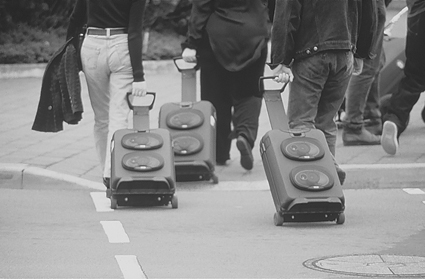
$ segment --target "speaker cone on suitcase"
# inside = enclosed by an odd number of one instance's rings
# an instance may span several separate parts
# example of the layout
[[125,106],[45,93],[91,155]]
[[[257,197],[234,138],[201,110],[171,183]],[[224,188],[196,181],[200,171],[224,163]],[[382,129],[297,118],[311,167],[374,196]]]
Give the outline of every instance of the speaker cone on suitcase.
[[163,141],[162,137],[157,134],[149,133],[132,133],[126,135],[122,137],[121,143],[124,148],[135,150],[146,150],[157,149],[163,146]]
[[202,112],[196,109],[182,109],[169,114],[166,120],[167,126],[173,129],[182,130],[194,129],[202,125],[204,121],[204,117]]
[[324,157],[325,152],[320,143],[316,139],[312,138],[291,138],[283,141],[281,145],[281,151],[288,159],[300,161],[309,161],[318,160]]
[[311,191],[321,191],[329,189],[333,187],[334,181],[332,176],[324,167],[313,165],[308,166],[299,166],[293,169],[290,173],[290,177],[291,181],[295,187],[302,190]]
[[159,154],[151,152],[147,153],[136,152],[132,152],[123,156],[122,161],[123,168],[132,171],[146,172],[153,171],[161,169],[164,165],[164,159]]
[[201,136],[197,134],[192,132],[193,133],[185,133],[177,134],[173,136],[172,145],[173,145],[174,153],[177,155],[190,155],[195,154],[201,151],[203,147],[203,140]]

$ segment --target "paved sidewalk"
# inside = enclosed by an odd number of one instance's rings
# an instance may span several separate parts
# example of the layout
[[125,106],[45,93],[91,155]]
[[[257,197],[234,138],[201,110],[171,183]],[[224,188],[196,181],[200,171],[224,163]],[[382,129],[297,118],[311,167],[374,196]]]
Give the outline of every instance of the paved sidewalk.
[[[32,131],[31,127],[36,113],[41,85],[41,78],[0,79],[3,108],[0,112],[0,134],[0,184],[10,182],[11,178],[10,172],[21,173],[26,170],[46,176],[53,176],[58,173],[57,178],[67,180],[73,177],[80,183],[86,180],[95,182],[91,187],[101,187],[101,172],[95,152],[92,130],[93,126],[93,113],[90,106],[84,79],[82,79],[84,109],[83,120],[77,125],[65,125],[63,131],[56,133],[43,133]],[[348,173],[346,188],[363,188],[398,187],[402,184],[413,186],[422,184],[425,179],[425,154],[423,146],[423,136],[425,132],[425,125],[420,117],[420,113],[424,104],[425,97],[422,97],[412,111],[410,125],[400,139],[399,153],[395,156],[387,155],[380,146],[369,146],[347,147],[342,146],[341,135],[339,135],[337,145],[337,160]],[[216,187],[224,187],[225,182],[242,181],[253,187],[264,187],[263,183],[259,186],[254,184],[266,181],[259,150],[258,143],[261,138],[270,128],[266,107],[263,105],[260,121],[259,137],[253,151],[255,163],[253,171],[245,171],[239,164],[240,155],[233,141],[231,159],[227,167],[216,167],[216,172],[221,183]],[[171,68],[168,70],[147,74],[147,78],[149,90],[157,92],[157,100],[151,114],[151,128],[158,128],[158,113],[161,105],[167,102],[178,102],[180,98],[180,74]]]
[[[24,67],[26,76],[37,76],[21,78],[4,78],[0,79],[1,86],[2,106],[0,113],[0,185],[22,180],[23,174],[30,173],[61,180],[74,181],[80,184],[88,184],[89,187],[103,189],[101,182],[101,172],[95,152],[93,136],[93,114],[88,97],[84,76],[82,74],[82,93],[84,108],[83,120],[77,125],[64,125],[64,131],[56,133],[39,133],[31,130],[38,104],[41,86],[39,67],[33,73]],[[337,160],[348,173],[345,188],[370,188],[412,186],[422,185],[425,180],[425,153],[423,141],[425,126],[420,115],[425,99],[423,95],[412,112],[409,126],[400,139],[400,147],[397,156],[387,155],[380,146],[369,146],[347,147],[342,146],[340,130],[337,145]],[[215,168],[220,182],[216,187],[236,187],[242,181],[246,188],[259,188],[264,189],[267,185],[258,145],[261,138],[270,128],[266,107],[263,103],[258,139],[254,148],[254,169],[246,172],[239,164],[240,155],[233,141],[231,159],[228,166]],[[158,128],[158,113],[161,105],[167,102],[178,102],[181,97],[181,76],[170,60],[157,63],[146,62],[146,76],[149,91],[157,92],[157,100],[151,113],[151,128]],[[3,66],[0,77],[7,77]],[[282,96],[287,98],[287,92]],[[403,29],[403,25],[396,28]],[[390,16],[396,12],[391,11]],[[270,73],[267,69],[265,75]]]

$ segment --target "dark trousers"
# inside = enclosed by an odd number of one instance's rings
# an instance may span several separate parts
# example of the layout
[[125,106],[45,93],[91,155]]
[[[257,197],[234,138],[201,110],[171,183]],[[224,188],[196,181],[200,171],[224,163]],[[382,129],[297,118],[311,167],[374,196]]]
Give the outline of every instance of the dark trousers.
[[211,48],[208,46],[203,48],[200,52],[199,62],[201,67],[200,73],[201,93],[201,99],[210,101],[216,109],[217,115],[216,161],[223,162],[230,158],[231,140],[239,135],[245,136],[252,149],[257,137],[259,118],[262,103],[262,99],[259,97],[259,90],[258,86],[259,78],[263,75],[265,63],[267,56],[267,47],[263,50],[260,59],[242,70],[235,72],[228,71],[217,61]]
[[407,32],[405,54],[406,52],[406,62],[404,70],[405,77],[401,80],[398,91],[391,96],[390,105],[387,113],[384,117],[384,121],[389,120],[395,123],[398,128],[398,137],[406,128],[408,123],[411,110],[418,100],[420,96],[421,92],[425,91],[425,57],[424,53],[425,47],[425,12],[416,14],[417,10],[415,5],[409,10],[409,14],[407,24],[408,31]]

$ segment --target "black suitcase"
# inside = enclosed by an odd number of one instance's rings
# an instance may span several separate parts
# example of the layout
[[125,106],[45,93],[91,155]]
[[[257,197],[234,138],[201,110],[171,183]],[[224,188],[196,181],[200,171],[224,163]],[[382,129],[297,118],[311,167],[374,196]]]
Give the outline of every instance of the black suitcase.
[[173,159],[174,155],[172,150],[170,133],[165,129],[149,129],[149,112],[152,108],[155,98],[155,93],[147,93],[154,96],[152,103],[149,105],[133,106],[130,101],[130,92],[127,97],[130,108],[133,110],[133,129],[121,129],[115,132],[111,144],[111,186],[107,191],[107,195],[111,200],[111,208],[115,209],[119,206],[136,206],[140,205],[144,206],[167,205],[171,202],[172,208],[178,208],[178,200],[175,194],[175,169],[173,163]]
[[216,162],[216,111],[213,105],[208,101],[196,101],[196,75],[197,67],[183,68],[179,63],[184,60],[180,58],[174,58],[174,62],[178,70],[182,75],[182,102],[176,103],[167,103],[162,106],[159,113],[159,127],[169,130],[171,135],[174,153],[174,159],[177,182],[186,181],[207,181],[212,180],[213,183],[218,183],[218,178],[214,173]]
[[335,221],[339,224],[345,223],[345,201],[332,156],[327,145],[325,137],[321,131],[316,129],[294,130],[289,129],[286,115],[281,96],[284,88],[275,90],[264,90],[264,79],[271,79],[275,77],[261,77],[260,82],[260,91],[263,95],[269,116],[272,129],[263,136],[260,143],[260,151],[266,175],[276,209],[274,216],[274,225],[279,226],[286,222],[304,222]]

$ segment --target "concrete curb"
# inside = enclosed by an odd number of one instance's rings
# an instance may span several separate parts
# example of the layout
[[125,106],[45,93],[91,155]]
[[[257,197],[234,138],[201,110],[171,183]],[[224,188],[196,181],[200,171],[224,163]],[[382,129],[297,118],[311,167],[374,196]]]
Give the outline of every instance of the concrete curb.
[[56,186],[59,184],[70,184],[65,186],[72,189],[74,185],[95,190],[104,191],[105,189],[103,184],[76,177],[71,175],[64,174],[53,171],[40,168],[25,164],[0,164],[0,188],[15,188],[20,189],[27,188],[40,189],[52,186]]
[[[394,165],[386,164],[342,165],[339,166],[347,172],[347,177],[357,179],[348,179],[346,184],[342,187],[345,189],[384,189],[405,188],[422,187],[425,176],[425,172],[421,171],[425,168],[425,164],[417,163],[412,164],[400,164]],[[0,164],[0,188],[27,189],[35,189],[39,190],[46,189],[71,189],[76,190],[75,186],[91,190],[106,191],[103,184],[77,177],[25,164]],[[233,191],[269,191],[269,185],[267,180],[261,180],[259,181],[223,181],[218,184],[212,184],[208,182],[200,182],[196,184],[190,183],[178,183],[179,190],[190,190]],[[397,170],[390,173],[389,170]]]
[[[44,73],[47,63],[41,63],[37,64],[0,64],[0,79],[21,78],[39,78],[43,77]],[[146,75],[153,74],[164,73],[176,70],[173,60],[160,60],[156,61],[143,61],[144,69]]]

